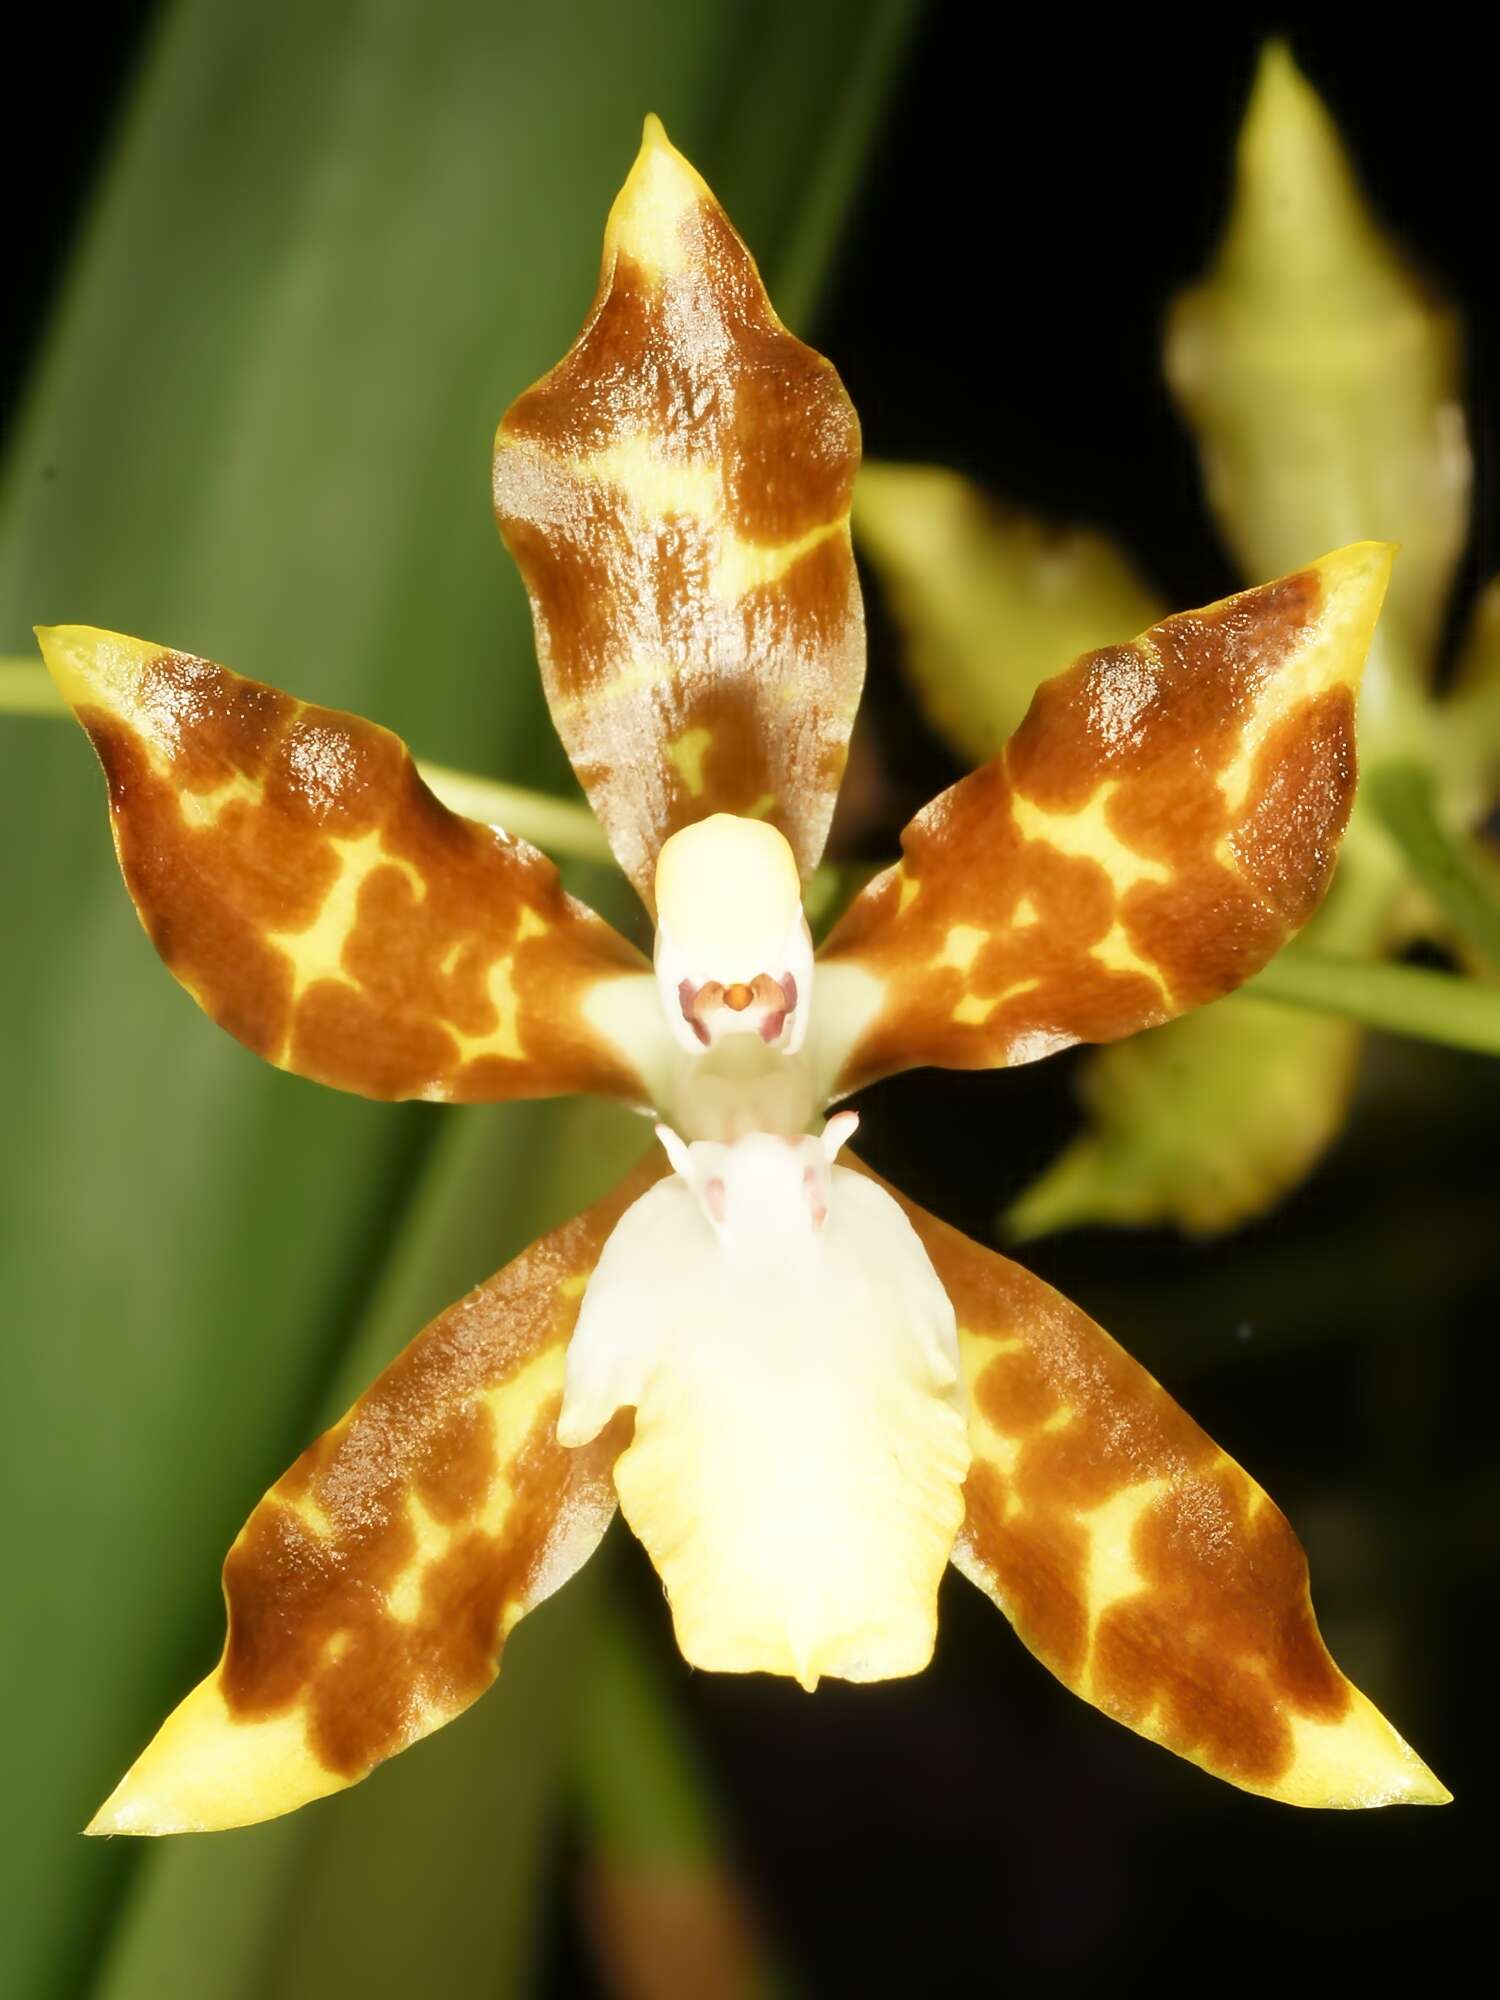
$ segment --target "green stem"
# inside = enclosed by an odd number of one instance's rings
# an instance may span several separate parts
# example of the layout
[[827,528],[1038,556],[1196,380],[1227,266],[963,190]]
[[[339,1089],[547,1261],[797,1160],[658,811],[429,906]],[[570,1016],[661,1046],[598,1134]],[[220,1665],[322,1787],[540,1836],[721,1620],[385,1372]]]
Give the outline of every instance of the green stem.
[[1404,965],[1369,963],[1294,944],[1283,951],[1241,990],[1248,997],[1351,1018],[1367,1026],[1467,1050],[1500,1056],[1500,990],[1458,976]]
[[552,856],[609,864],[613,858],[602,828],[588,807],[421,760],[417,767],[423,779],[448,809],[502,828],[506,832],[529,841]]
[[1437,905],[1459,938],[1493,968],[1500,969],[1500,903],[1493,880],[1471,840],[1449,828],[1440,810],[1434,776],[1425,766],[1409,760],[1379,764],[1364,778],[1364,796],[1377,819],[1399,849],[1415,877]]
[[[556,856],[608,864],[612,856],[600,825],[588,807],[421,760],[417,766],[425,782],[451,811],[500,827]],[[62,719],[70,712],[45,670],[22,659],[0,659],[0,713]]]

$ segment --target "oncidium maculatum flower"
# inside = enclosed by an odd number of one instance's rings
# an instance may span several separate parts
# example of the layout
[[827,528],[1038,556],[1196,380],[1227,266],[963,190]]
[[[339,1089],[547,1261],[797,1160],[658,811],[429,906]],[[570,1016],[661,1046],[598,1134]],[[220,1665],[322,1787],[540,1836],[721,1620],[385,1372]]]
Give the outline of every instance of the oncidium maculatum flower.
[[752,260],[707,188],[654,121],[608,223],[600,291],[575,347],[501,423],[494,470],[499,524],[528,581],[551,710],[617,854],[657,918],[654,967],[571,896],[535,849],[445,809],[386,732],[161,647],[77,626],[42,633],[44,655],[104,762],[118,854],[142,920],[169,967],[209,1014],[278,1066],[375,1097],[469,1100],[595,1090],[654,1113],[661,1145],[626,1182],[439,1316],[259,1504],[226,1559],[227,1645],[95,1817],[93,1832],[163,1832],[253,1823],[344,1787],[461,1711],[494,1679],[507,1633],[594,1550],[618,1502],[663,1577],[682,1654],[699,1668],[866,1681],[919,1671],[933,1651],[938,1586],[949,1561],[989,1594],[1048,1668],[1103,1711],[1239,1786],[1306,1806],[1438,1802],[1448,1794],[1325,1652],[1300,1547],[1279,1510],[1097,1326],[1038,1280],[918,1209],[850,1158],[847,1092],[908,1065],[1001,1066],[1162,1021],[1244,980],[1310,914],[1327,882],[1353,791],[1353,694],[1386,584],[1389,549],[1364,543],[1086,658],[1046,684],[1003,752],[928,806],[905,831],[902,859],[860,893],[813,963],[801,888],[819,860],[862,676],[861,615],[847,520],[859,435],[837,375],[775,319]]

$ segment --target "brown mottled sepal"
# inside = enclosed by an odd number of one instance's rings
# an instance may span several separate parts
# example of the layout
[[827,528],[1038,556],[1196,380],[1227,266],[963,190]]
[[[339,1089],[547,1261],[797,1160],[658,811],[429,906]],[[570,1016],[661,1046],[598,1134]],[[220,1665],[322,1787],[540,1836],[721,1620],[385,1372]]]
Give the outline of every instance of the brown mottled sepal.
[[169,969],[214,1020],[279,1068],[370,1097],[488,1100],[588,1091],[649,1103],[656,1048],[654,986],[639,954],[602,920],[562,890],[554,866],[531,846],[448,811],[423,784],[404,745],[387,731],[347,714],[307,704],[201,659],[89,627],[58,627],[38,634],[49,669],[92,740],[106,772],[116,852],[141,920]]
[[1302,1806],[1350,1807],[1447,1802],[1449,1793],[1332,1660],[1317,1629],[1302,1546],[1274,1503],[1101,1328],[1042,1281],[901,1200],[956,1311],[970,1410],[971,1464],[954,1564],[994,1599],[1030,1650],[1068,1687],[1111,1717],[1240,1788]]
[[224,1564],[229,1631],[221,1663],[175,1710],[95,1818],[89,1832],[151,1834],[222,1829],[268,1819],[359,1781],[372,1767],[462,1713],[495,1679],[505,1638],[522,1616],[567,1581],[593,1550],[614,1512],[613,1463],[631,1428],[625,1416],[585,1447],[568,1450],[555,1440],[566,1350],[589,1274],[620,1215],[661,1173],[654,1160],[634,1171],[606,1200],[554,1231],[431,1323],[336,1425],[303,1454],[253,1512]]
[[820,955],[816,1004],[822,1063],[840,1091],[919,1063],[969,1069],[1026,1062],[1078,1041],[1110,1042],[1228,993],[1260,968],[1313,913],[1329,881],[1355,788],[1354,695],[1391,566],[1390,546],[1366,542],[1336,552],[1289,576],[1155,625],[1133,642],[1091,653],[1040,687],[1022,724],[1000,755],[931,803],[904,831],[901,858],[854,901]]
[[562,739],[625,871],[651,906],[655,855],[672,832],[716,812],[767,819],[787,836],[805,878],[821,855],[863,677],[864,625],[847,524],[860,445],[856,416],[832,366],[786,331],[773,311],[753,260],[706,185],[651,118],[639,156],[608,220],[600,285],[590,316],[568,356],[511,407],[497,433],[494,478],[496,517],[530,590],[545,690]]

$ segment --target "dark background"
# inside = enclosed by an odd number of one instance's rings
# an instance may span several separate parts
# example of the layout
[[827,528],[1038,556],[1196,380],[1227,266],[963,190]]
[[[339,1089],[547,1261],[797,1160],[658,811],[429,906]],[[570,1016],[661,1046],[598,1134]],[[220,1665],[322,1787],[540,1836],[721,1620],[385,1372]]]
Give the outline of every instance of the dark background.
[[[1353,1126],[1322,1171],[1275,1216],[1218,1245],[1086,1231],[1030,1247],[1026,1260],[1108,1324],[1283,1504],[1308,1545],[1325,1630],[1338,1657],[1459,1796],[1441,1813],[1303,1814],[1238,1794],[1112,1726],[1050,1681],[976,1591],[950,1580],[937,1662],[920,1680],[806,1696],[779,1682],[686,1675],[668,1660],[666,1620],[646,1619],[724,1785],[745,1874],[767,1927],[813,1993],[959,1993],[1021,1980],[1087,1991],[1128,1980],[1398,1971],[1409,1950],[1438,1975],[1475,1939],[1493,1864],[1493,1653],[1500,1490],[1492,1446],[1497,1398],[1500,1069],[1481,1060],[1372,1037]],[[1261,34],[1282,23],[1242,8],[1181,29],[1052,10],[1043,21],[950,3],[932,8],[912,52],[817,338],[845,375],[873,454],[957,464],[1011,499],[1110,528],[1174,603],[1207,602],[1237,581],[1200,506],[1194,458],[1160,385],[1157,338],[1164,301],[1201,267],[1225,207],[1231,145]],[[1342,122],[1379,209],[1468,318],[1480,497],[1456,607],[1495,569],[1494,71],[1441,9],[1383,28],[1339,14],[1291,27],[1295,52]],[[150,10],[129,4],[32,20],[14,94],[67,92],[41,128],[17,116],[5,137],[10,285],[0,300],[3,414],[10,414]],[[863,1151],[917,1198],[980,1237],[1074,1127],[1070,1057],[1014,1074],[901,1078],[866,1098]],[[873,852],[954,769],[901,695],[892,638],[876,603],[868,723],[881,780]],[[573,1856],[558,1859],[552,1989],[588,1992],[591,1976],[573,1917]],[[628,1574],[648,1610],[658,1586],[632,1544]]]

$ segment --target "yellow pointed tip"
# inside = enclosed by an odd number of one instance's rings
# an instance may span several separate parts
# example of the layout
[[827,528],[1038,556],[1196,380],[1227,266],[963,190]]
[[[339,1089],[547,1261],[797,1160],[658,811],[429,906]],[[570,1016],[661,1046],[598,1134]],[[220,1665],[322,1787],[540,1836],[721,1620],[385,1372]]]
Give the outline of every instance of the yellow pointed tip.
[[118,1834],[131,1832],[130,1828],[119,1823],[113,1804],[114,1794],[99,1809],[82,1831],[85,1837],[113,1837]]
[[1276,92],[1289,93],[1301,89],[1311,95],[1315,95],[1297,63],[1288,40],[1279,36],[1270,38],[1262,45],[1257,62],[1250,100],[1252,106],[1269,96],[1274,99]]
[[298,1710],[247,1724],[228,1710],[215,1672],[197,1686],[170,1715],[85,1829],[87,1835],[153,1836],[189,1832],[213,1832],[259,1823],[343,1788],[350,1780],[325,1768],[309,1750],[303,1716]]
[[1335,117],[1282,41],[1272,41],[1262,51],[1237,143],[1235,195],[1223,252],[1225,260],[1261,286],[1316,298],[1329,283],[1383,289],[1392,283],[1397,266],[1374,221]]
[[688,159],[672,144],[659,117],[653,112],[644,119],[641,146],[609,214],[605,234],[606,268],[621,254],[625,254],[651,284],[659,283],[685,268],[693,254],[690,238],[683,225],[699,205],[718,206],[709,187]]
[[83,1831],[86,1837],[106,1837],[152,1835],[196,1829],[190,1824],[176,1821],[170,1813],[162,1814],[159,1802],[149,1798],[149,1787],[143,1788],[138,1781],[139,1761],[125,1776],[101,1805]]
[[1254,167],[1296,149],[1304,166],[1321,154],[1341,165],[1345,164],[1341,135],[1324,101],[1295,61],[1288,43],[1279,39],[1268,42],[1261,53],[1240,133],[1241,168]]
[[1294,1807],[1330,1810],[1370,1810],[1405,1805],[1440,1805],[1452,1803],[1452,1796],[1370,1700],[1350,1684],[1348,1710],[1337,1722],[1321,1723],[1300,1717],[1291,1723],[1296,1755],[1288,1772],[1265,1794]]
[[66,701],[74,708],[90,703],[119,708],[125,706],[142,667],[168,649],[127,635],[85,625],[34,626],[34,631],[46,668]]
[[64,625],[49,627],[38,625],[33,629],[46,669],[66,701],[73,707],[89,699],[94,689],[96,664],[104,642],[114,636],[86,626]]
[[1326,574],[1343,583],[1358,585],[1374,597],[1374,610],[1377,614],[1387,589],[1400,544],[1394,541],[1372,539],[1346,545],[1325,555],[1316,566]]
[[1368,540],[1335,549],[1309,566],[1318,575],[1324,602],[1320,621],[1325,635],[1324,667],[1331,679],[1339,679],[1356,691],[1363,678],[1374,633],[1388,589],[1397,548],[1395,542]]

